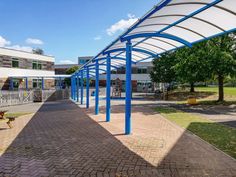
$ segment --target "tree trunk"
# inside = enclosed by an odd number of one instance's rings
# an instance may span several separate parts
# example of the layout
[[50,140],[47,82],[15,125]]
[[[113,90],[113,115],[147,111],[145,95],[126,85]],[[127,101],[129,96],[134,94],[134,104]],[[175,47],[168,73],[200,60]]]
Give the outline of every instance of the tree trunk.
[[222,75],[218,75],[218,85],[219,93],[218,102],[220,102],[224,101],[224,86],[223,88],[224,84],[224,77]]
[[193,92],[195,92],[194,83],[191,83],[190,86],[190,90],[191,94]]

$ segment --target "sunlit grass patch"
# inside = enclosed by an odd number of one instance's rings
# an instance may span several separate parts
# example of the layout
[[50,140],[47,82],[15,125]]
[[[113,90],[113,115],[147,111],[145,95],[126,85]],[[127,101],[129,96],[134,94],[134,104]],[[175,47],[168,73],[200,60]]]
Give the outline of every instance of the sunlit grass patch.
[[154,109],[169,120],[182,127],[190,131],[198,136],[204,140],[208,142],[236,159],[236,128],[229,127],[222,124],[211,121],[200,116],[195,115],[174,109],[175,108],[165,107],[158,107]]
[[14,113],[7,113],[6,112],[5,117],[17,117],[15,118],[22,116],[27,115],[32,113],[26,112],[16,112]]

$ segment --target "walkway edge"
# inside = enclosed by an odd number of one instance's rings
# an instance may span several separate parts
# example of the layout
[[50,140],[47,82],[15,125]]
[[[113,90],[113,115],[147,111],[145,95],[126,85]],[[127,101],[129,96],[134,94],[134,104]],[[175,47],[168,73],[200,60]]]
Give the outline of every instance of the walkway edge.
[[191,135],[192,135],[197,138],[203,142],[207,143],[209,145],[216,150],[222,153],[230,158],[234,161],[236,162],[236,159],[227,154],[223,151],[211,144],[203,139],[192,132],[188,130],[185,128],[181,127],[175,123],[169,120],[162,115],[158,112],[157,112],[160,116],[174,126],[180,130],[183,130]]

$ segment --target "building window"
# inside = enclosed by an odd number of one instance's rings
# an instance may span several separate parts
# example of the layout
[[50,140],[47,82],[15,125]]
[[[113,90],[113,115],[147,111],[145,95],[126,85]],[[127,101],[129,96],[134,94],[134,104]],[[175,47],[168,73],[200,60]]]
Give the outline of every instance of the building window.
[[43,69],[42,68],[42,64],[38,61],[33,61],[32,65],[32,69],[39,70]]
[[20,84],[20,83],[19,79],[13,79],[12,83],[13,81],[13,89],[18,89]]
[[42,79],[33,79],[33,88],[42,88]]
[[116,70],[112,70],[111,73],[112,74],[117,74],[117,71]]
[[122,67],[117,69],[117,74],[125,74],[126,70],[125,67]]
[[138,72],[137,70],[138,74],[147,74],[147,69],[145,68],[138,68]]
[[19,68],[19,60],[15,58],[13,58],[12,61],[12,68]]
[[79,59],[79,64],[82,65],[88,62],[90,60],[88,59]]
[[38,69],[41,70],[42,68],[42,64],[40,63],[38,63]]

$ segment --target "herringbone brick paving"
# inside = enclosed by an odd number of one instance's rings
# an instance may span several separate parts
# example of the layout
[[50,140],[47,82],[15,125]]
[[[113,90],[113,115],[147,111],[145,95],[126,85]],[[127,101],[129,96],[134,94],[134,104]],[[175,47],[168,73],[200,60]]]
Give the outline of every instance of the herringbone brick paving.
[[[236,176],[236,162],[211,146],[172,124],[153,111],[147,106],[135,106],[133,109],[133,134],[128,136],[123,136],[124,118],[124,107],[117,105],[112,107],[112,120],[109,124],[105,122],[104,106],[99,116],[93,116],[93,109],[87,110],[81,108],[69,101],[45,103],[36,114],[22,117],[17,120],[13,129],[4,129],[0,130],[0,150],[1,154],[0,161],[0,176],[107,176],[194,176]],[[0,124],[2,127],[6,125]]]

